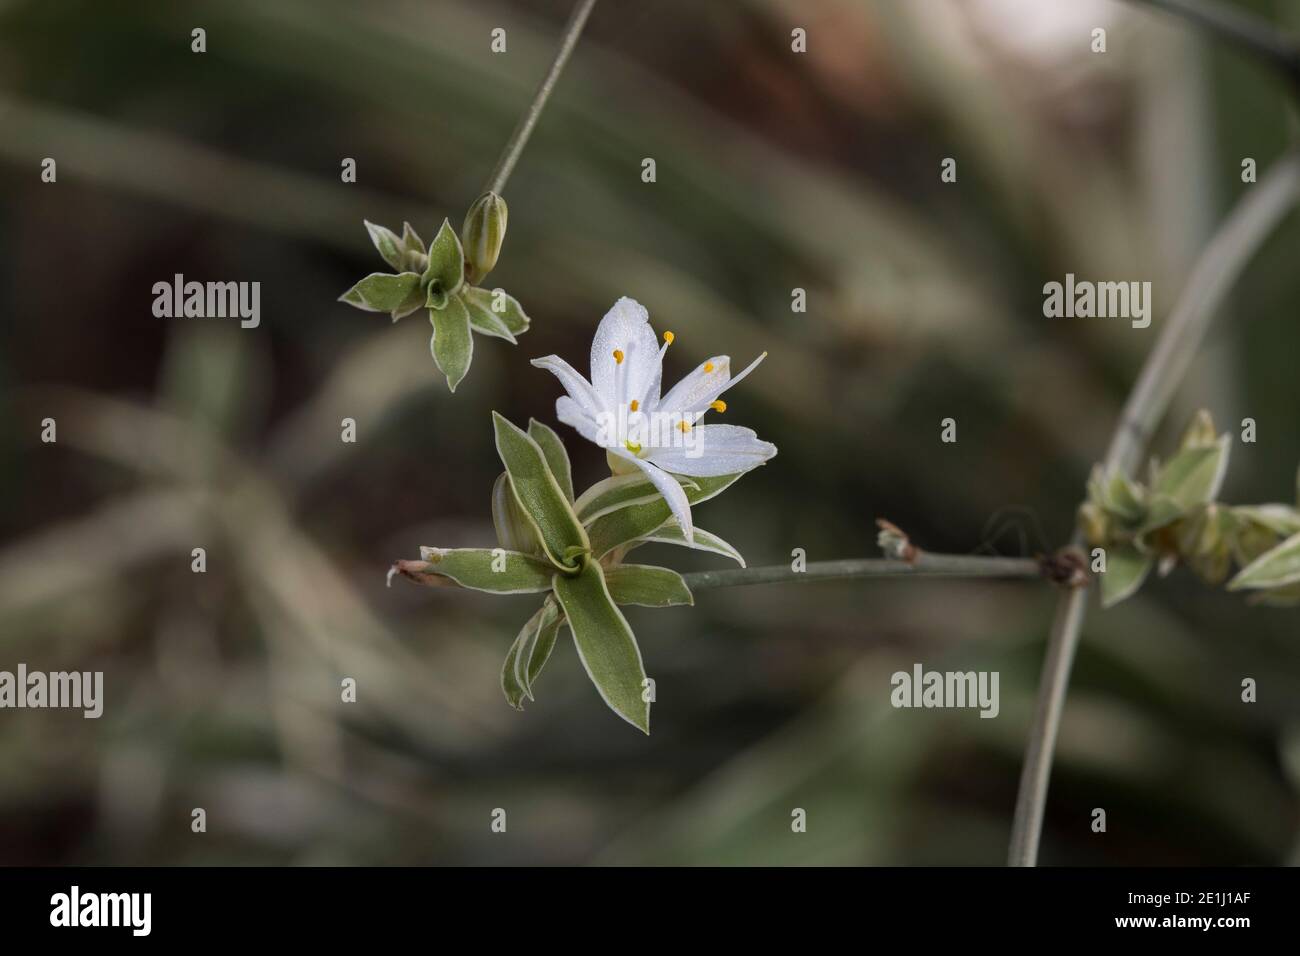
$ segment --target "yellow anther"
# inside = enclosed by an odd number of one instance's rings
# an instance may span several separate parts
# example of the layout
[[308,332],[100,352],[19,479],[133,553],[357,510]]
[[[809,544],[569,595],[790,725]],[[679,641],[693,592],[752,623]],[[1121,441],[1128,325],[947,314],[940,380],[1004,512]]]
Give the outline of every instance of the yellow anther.
[[630,441],[625,441],[625,446],[628,451],[634,454],[639,454],[643,447],[638,443],[634,443]]
[[663,334],[663,338],[666,344],[671,344],[674,342],[675,336],[672,331],[665,331]]
[[719,399],[710,403],[710,408],[720,413],[725,412],[727,408],[726,403]]
[[621,364],[624,359],[624,354],[622,350],[615,349],[612,354],[617,364]]
[[703,367],[703,371],[706,373],[710,373],[714,371],[715,365],[711,362],[707,362]]
[[635,412],[639,410],[639,400],[632,400],[630,404],[630,411]]
[[682,420],[679,424],[679,429],[684,433],[688,432],[691,427],[690,423]]

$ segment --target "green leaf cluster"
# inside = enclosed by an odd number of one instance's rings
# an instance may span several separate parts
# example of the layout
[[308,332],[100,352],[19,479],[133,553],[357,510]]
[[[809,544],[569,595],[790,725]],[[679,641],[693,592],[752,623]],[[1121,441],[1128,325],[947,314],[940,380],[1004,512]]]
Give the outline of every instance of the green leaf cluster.
[[[340,300],[366,311],[390,313],[393,322],[423,308],[427,311],[433,328],[430,351],[453,393],[468,371],[473,357],[473,333],[505,339],[514,344],[531,322],[517,301],[501,289],[489,289],[476,285],[488,273],[481,263],[467,262],[463,242],[446,219],[428,248],[407,222],[400,237],[385,227],[368,222],[364,223],[380,256],[395,272],[369,274],[341,296]],[[476,249],[491,248],[493,264],[504,233],[504,215],[501,211],[499,229],[492,234],[493,245],[481,239],[481,218],[467,220],[466,229],[473,228]]]
[[1106,549],[1106,565],[1101,577],[1102,607],[1111,607],[1135,593],[1154,569],[1163,576],[1182,564],[1212,586],[1223,583],[1235,568],[1239,569],[1228,583],[1228,590],[1253,590],[1259,603],[1300,604],[1300,507],[1289,505],[1229,506],[1217,500],[1228,465],[1231,436],[1217,434],[1210,414],[1201,410],[1186,431],[1176,454],[1165,463],[1151,459],[1145,484],[1118,471],[1095,467],[1088,484],[1088,497],[1080,510],[1080,524],[1090,545]]
[[[534,700],[534,686],[550,657],[562,630],[568,627],[583,666],[605,703],[627,721],[649,734],[650,695],[642,655],[622,606],[664,607],[693,604],[693,597],[681,574],[667,568],[625,562],[627,554],[648,543],[676,544],[725,556],[744,566],[740,552],[719,537],[696,527],[693,542],[687,543],[666,502],[642,475],[620,475],[598,481],[575,499],[570,462],[562,440],[551,428],[533,419],[525,430],[493,412],[496,446],[505,470],[494,484],[490,505],[499,547],[491,549],[421,549],[420,575],[454,586],[499,594],[544,594],[541,605],[524,625],[507,653],[500,680],[509,705],[521,710],[523,699]],[[740,475],[680,480],[692,504],[708,500],[734,483]]]

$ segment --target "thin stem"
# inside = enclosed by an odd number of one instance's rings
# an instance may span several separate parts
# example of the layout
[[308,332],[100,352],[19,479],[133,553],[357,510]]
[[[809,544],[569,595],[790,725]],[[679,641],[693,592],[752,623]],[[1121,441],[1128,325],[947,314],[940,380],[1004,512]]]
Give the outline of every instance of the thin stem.
[[1220,2],[1208,2],[1204,0],[1132,0],[1134,2],[1171,13],[1210,30],[1222,38],[1234,43],[1281,73],[1292,86],[1295,92],[1300,93],[1300,46],[1294,38],[1280,33],[1267,21],[1245,10]]
[[886,559],[853,559],[808,563],[805,570],[795,571],[788,565],[706,571],[687,574],[683,577],[692,591],[757,584],[798,583],[817,580],[920,576],[926,577],[992,578],[1023,579],[1044,577],[1040,564],[1032,559],[936,554],[921,552],[913,563]]
[[515,165],[537,122],[557,81],[561,74],[595,4],[596,0],[579,0],[564,29],[560,45],[550,69],[535,92],[532,102],[518,123],[505,146],[485,189],[501,195]]
[[[1212,319],[1251,256],[1300,197],[1300,153],[1291,153],[1279,160],[1265,177],[1246,193],[1199,257],[1190,277],[1146,361],[1124,407],[1105,458],[1106,465],[1131,473],[1190,365]],[[1086,592],[1078,589],[1062,596],[1048,641],[1036,705],[1020,781],[1009,853],[1010,866],[1036,866],[1054,749],[1072,665],[1087,609]]]

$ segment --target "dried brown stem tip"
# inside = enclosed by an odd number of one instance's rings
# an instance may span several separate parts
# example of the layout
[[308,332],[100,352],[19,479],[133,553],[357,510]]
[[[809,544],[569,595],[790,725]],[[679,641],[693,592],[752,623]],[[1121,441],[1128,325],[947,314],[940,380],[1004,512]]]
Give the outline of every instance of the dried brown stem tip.
[[445,577],[428,571],[431,566],[430,562],[419,560],[398,560],[390,567],[387,577],[389,587],[394,576],[399,575],[419,584],[435,587],[453,586],[451,582]]
[[1085,587],[1090,583],[1086,557],[1078,547],[1067,546],[1050,555],[1039,555],[1038,560],[1044,578],[1064,588],[1073,589]]
[[876,519],[879,530],[877,542],[886,557],[913,565],[920,553],[919,549],[912,544],[907,534],[891,522],[885,519]]

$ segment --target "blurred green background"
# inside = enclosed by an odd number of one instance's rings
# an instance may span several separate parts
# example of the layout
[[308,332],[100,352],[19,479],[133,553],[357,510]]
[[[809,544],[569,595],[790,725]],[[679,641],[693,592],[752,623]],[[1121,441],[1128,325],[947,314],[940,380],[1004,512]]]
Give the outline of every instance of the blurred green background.
[[[1198,252],[1240,192],[1243,156],[1265,168],[1286,146],[1293,122],[1274,77],[1178,23],[1110,0],[602,1],[509,185],[510,233],[493,280],[517,295],[534,320],[518,347],[479,337],[471,375],[452,398],[428,356],[429,325],[419,314],[394,325],[335,300],[379,263],[361,219],[433,234],[444,215],[459,224],[549,62],[568,0],[223,0],[211,3],[2,0],[0,29],[0,668],[104,670],[107,702],[98,722],[67,711],[0,711],[0,863],[361,863],[1000,864],[1004,859],[1023,748],[1055,593],[1036,584],[884,580],[702,592],[695,608],[629,611],[659,693],[648,739],[608,712],[563,641],[524,714],[509,710],[497,685],[501,659],[536,601],[384,584],[388,563],[419,548],[491,545],[489,490],[498,471],[488,410],[552,422],[557,383],[527,360],[553,351],[583,367],[596,321],[620,294],[638,298],[676,338],[667,379],[707,354],[771,357],[729,399],[729,417],[779,445],[779,456],[696,514],[756,564],[874,555],[874,518],[887,516],[932,551],[1032,554],[1062,545],[1126,391]],[[1300,649],[1295,611],[1256,608],[1177,571],[1115,610],[1090,615],[1065,712],[1042,849],[1044,864],[1275,864],[1296,860],[1300,767]],[[1225,427],[1255,417],[1260,441],[1234,447],[1225,501],[1291,501],[1295,491],[1300,220],[1292,215],[1248,267],[1165,424],[1161,452],[1202,405]],[[1043,319],[1041,286],[1066,274],[1154,282],[1155,323],[1143,333],[1123,321]],[[1001,716],[889,708],[889,674],[913,664],[1001,672]],[[185,278],[262,282],[262,323],[153,317],[152,284]],[[561,425],[581,488],[602,475],[603,455]],[[645,558],[689,571],[722,559],[663,548]],[[1259,0],[1252,9],[1296,23],[1296,5]],[[959,442],[940,444],[939,420],[957,417]],[[359,703],[339,703],[343,676],[358,679]],[[190,549],[207,548],[208,573],[190,573]],[[58,444],[39,443],[44,417],[58,419]],[[939,182],[942,158],[958,159],[958,183]],[[342,417],[357,419],[357,444],[339,442]],[[488,52],[492,28],[506,28],[507,54]],[[1095,26],[1108,29],[1108,53],[1088,51]],[[1108,833],[1090,832],[1091,808],[1108,810]],[[357,159],[359,183],[340,182],[342,158]],[[1246,676],[1259,681],[1259,703],[1239,702]],[[790,52],[792,28],[808,30],[808,53]],[[42,158],[57,159],[58,183],[40,182]],[[191,808],[207,810],[208,833],[191,833]],[[508,810],[507,834],[488,829],[494,807]],[[790,833],[793,807],[807,810],[808,833]],[[808,313],[791,313],[792,288],[807,289]],[[658,182],[641,183],[642,158],[656,158]],[[207,53],[190,52],[192,28],[207,30]]]

